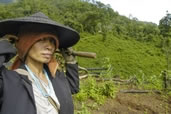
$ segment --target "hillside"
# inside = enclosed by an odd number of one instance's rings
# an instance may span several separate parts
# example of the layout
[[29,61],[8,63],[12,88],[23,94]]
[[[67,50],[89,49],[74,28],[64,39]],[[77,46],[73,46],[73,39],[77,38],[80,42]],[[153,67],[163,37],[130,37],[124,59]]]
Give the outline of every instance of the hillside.
[[[29,15],[35,12],[41,11],[56,21],[60,22],[77,30],[81,35],[81,41],[74,47],[78,48],[75,50],[88,51],[92,51],[97,53],[97,59],[93,60],[79,58],[80,65],[87,67],[102,67],[105,65],[111,65],[113,76],[116,75],[127,78],[134,75],[140,75],[144,74],[145,76],[160,75],[161,71],[166,70],[166,65],[165,54],[162,49],[163,45],[163,38],[157,25],[152,23],[144,22],[139,21],[136,17],[129,18],[119,15],[119,13],[114,11],[110,6],[94,0],[93,1],[81,0],[34,0],[34,2],[26,0],[18,0],[17,2],[10,4],[0,4],[0,19],[19,17]],[[103,64],[107,61],[108,63]]]
[[[96,59],[92,59],[78,58],[79,60],[80,65],[86,67],[107,67],[107,65],[111,65],[111,66],[113,70],[113,76],[118,75],[122,77],[128,77],[136,75],[144,75],[149,77],[150,76],[155,75],[159,76],[162,70],[163,71],[164,70],[166,66],[166,62],[164,54],[160,51],[162,50],[151,44],[147,43],[140,42],[133,39],[130,39],[126,40],[121,37],[117,37],[109,34],[106,39],[106,41],[103,41],[103,38],[101,34],[92,35],[83,33],[82,35],[81,33],[81,38],[80,42],[74,47],[78,50],[85,51],[96,52],[97,56],[97,58]],[[104,63],[107,62],[109,63]]]
[[[171,112],[171,94],[170,90],[171,86],[171,77],[170,66],[171,62],[170,58],[171,52],[171,25],[169,25],[167,18],[161,18],[159,26],[153,23],[140,21],[135,17],[127,18],[129,17],[122,16],[109,6],[95,0],[16,0],[16,2],[7,4],[0,3],[0,20],[11,18],[27,16],[37,12],[42,12],[54,20],[65,25],[73,28],[80,33],[80,41],[73,48],[77,51],[94,52],[97,54],[97,58],[93,59],[77,57],[79,65],[86,68],[107,68],[107,70],[102,72],[96,77],[90,74],[89,73],[87,78],[80,81],[80,93],[73,95],[76,114],[153,114],[165,113],[168,114]],[[134,89],[139,90],[157,90],[160,94],[149,93],[147,94],[126,94],[119,91],[123,89],[130,90]],[[131,79],[134,79],[129,83],[121,83]],[[166,71],[166,75],[163,75],[163,71]],[[166,89],[166,82],[168,87]],[[171,24],[171,18],[170,19],[170,24]],[[163,76],[167,76],[167,78]]]

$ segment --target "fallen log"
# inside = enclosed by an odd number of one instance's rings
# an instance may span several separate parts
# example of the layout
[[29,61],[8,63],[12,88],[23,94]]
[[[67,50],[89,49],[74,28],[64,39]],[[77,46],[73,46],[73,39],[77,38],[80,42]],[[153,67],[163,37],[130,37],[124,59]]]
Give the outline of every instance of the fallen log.
[[119,78],[98,78],[95,80],[100,81],[111,81],[109,80],[113,81],[118,84],[126,84],[135,83],[136,80],[137,82],[136,78],[132,77],[134,78],[131,78],[127,80],[123,80]]
[[83,75],[79,76],[79,79],[83,79],[88,77],[88,75]]
[[157,90],[121,90],[118,92],[125,93],[152,93],[153,92],[154,93],[161,94],[161,91]]
[[109,68],[85,68],[89,71],[98,70],[107,70]]
[[100,81],[108,81],[112,80],[113,81],[124,82],[128,82],[128,80],[123,80],[116,78],[98,78],[95,80]]

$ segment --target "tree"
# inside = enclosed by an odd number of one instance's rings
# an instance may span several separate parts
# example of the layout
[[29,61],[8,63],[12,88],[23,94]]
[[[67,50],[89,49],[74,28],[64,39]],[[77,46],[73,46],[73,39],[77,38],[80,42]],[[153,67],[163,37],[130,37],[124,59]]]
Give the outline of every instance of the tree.
[[163,49],[166,54],[167,66],[167,70],[171,69],[170,68],[169,63],[170,65],[169,57],[170,59],[171,49],[171,14],[170,14],[167,12],[166,16],[161,19],[159,25],[160,32],[163,37],[163,42],[162,40],[163,44]]
[[165,37],[171,37],[171,14],[167,13],[166,16],[161,19],[159,23],[159,27],[161,34]]

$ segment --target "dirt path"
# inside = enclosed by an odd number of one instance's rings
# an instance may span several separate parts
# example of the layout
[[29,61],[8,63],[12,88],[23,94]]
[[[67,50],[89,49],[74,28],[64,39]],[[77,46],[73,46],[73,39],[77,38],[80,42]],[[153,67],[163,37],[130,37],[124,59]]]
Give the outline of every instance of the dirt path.
[[100,106],[98,110],[92,110],[91,113],[94,114],[171,114],[171,98],[167,98],[162,95],[151,93],[140,94],[130,93],[118,93],[116,97],[113,99],[107,99],[104,105]]

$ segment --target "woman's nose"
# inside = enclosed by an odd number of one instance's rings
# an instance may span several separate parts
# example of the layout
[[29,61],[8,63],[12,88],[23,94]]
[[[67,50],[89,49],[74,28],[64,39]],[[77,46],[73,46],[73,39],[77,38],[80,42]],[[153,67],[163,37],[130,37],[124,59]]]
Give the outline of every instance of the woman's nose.
[[54,44],[48,40],[46,44],[47,44],[46,47],[48,50],[52,50],[52,52],[55,48]]

